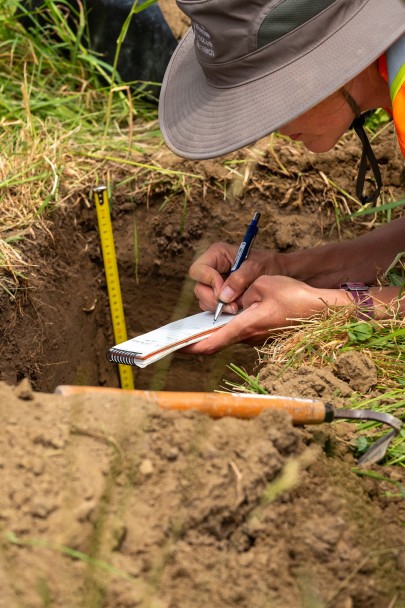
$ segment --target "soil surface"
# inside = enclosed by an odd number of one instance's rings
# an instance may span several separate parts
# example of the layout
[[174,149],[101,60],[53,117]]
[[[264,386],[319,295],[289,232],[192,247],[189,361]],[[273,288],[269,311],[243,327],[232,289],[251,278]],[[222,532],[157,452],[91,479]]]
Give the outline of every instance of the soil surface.
[[[200,414],[163,411],[126,394],[64,397],[52,393],[59,384],[118,386],[117,368],[106,361],[105,352],[114,344],[95,213],[88,189],[49,218],[49,233],[37,232],[20,249],[32,265],[25,287],[14,297],[1,291],[0,351],[0,474],[0,608],[130,608],[267,607],[276,608],[405,608],[405,500],[394,484],[356,474],[351,444],[354,428],[346,423],[294,429],[287,415],[268,413],[250,421],[231,418],[214,420]],[[359,208],[352,199],[340,195],[343,190],[353,196],[360,144],[350,135],[329,154],[314,156],[276,137],[220,160],[192,163],[181,160],[163,148],[149,161],[202,177],[190,182],[163,178],[150,184],[125,180],[130,176],[118,163],[107,166],[113,189],[113,223],[128,333],[131,337],[198,310],[187,269],[198,254],[217,239],[237,242],[255,211],[263,213],[256,247],[289,251],[344,237],[349,238],[372,227],[342,216]],[[341,358],[336,369],[303,369],[277,377],[272,369],[259,369],[256,349],[240,345],[211,357],[193,357],[176,353],[147,368],[134,370],[135,388],[186,391],[213,391],[233,376],[227,367],[230,362],[258,374],[272,393],[319,398],[334,401],[337,387],[343,400],[357,390],[366,393],[375,381],[358,360]],[[391,126],[372,144],[382,165],[386,197],[399,200],[405,196],[403,162],[394,151]],[[375,472],[394,481],[404,481],[403,468],[374,466]]]

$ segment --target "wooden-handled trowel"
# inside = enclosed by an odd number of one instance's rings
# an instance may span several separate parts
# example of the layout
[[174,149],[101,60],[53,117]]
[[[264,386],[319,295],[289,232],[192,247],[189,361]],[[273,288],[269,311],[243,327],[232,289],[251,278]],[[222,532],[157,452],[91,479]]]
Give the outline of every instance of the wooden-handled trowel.
[[378,462],[385,456],[390,441],[399,434],[402,427],[402,421],[390,414],[371,410],[335,408],[330,404],[318,400],[270,395],[261,395],[249,393],[181,392],[137,390],[124,390],[116,388],[85,386],[61,385],[56,388],[55,393],[65,395],[97,393],[101,395],[121,394],[153,403],[164,409],[184,410],[196,410],[214,417],[232,416],[242,418],[251,418],[266,410],[285,411],[290,415],[294,425],[317,424],[328,422],[338,419],[346,419],[369,420],[386,424],[392,428],[390,432],[379,439],[362,455],[358,462],[361,467]]

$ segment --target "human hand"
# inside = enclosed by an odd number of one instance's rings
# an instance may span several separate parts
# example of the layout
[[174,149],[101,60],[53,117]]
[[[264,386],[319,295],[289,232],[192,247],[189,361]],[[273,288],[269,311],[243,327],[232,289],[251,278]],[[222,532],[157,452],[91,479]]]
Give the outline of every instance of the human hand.
[[239,269],[228,276],[236,255],[238,247],[224,243],[217,243],[212,246],[194,262],[189,271],[190,277],[197,282],[194,291],[202,310],[214,311],[219,299],[228,304],[224,307],[223,312],[235,314],[241,306],[240,298],[249,286],[259,277],[264,274],[281,274],[281,267],[278,254],[255,249],[250,250],[249,257],[242,264]]
[[263,344],[268,337],[270,329],[285,327],[298,323],[300,319],[308,317],[330,305],[348,305],[352,300],[345,290],[335,289],[318,289],[291,278],[282,276],[266,276],[262,275],[247,289],[241,298],[241,303],[244,310],[231,321],[216,331],[207,338],[182,350],[183,353],[198,354],[212,354],[235,343]]

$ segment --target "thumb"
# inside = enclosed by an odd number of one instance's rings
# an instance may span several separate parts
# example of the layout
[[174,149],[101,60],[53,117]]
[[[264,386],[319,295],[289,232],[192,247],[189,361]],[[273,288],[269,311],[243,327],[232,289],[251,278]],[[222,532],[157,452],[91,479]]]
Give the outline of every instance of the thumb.
[[239,269],[231,273],[222,286],[219,293],[219,299],[226,303],[232,302],[241,296],[245,292],[255,279],[255,278],[252,274],[250,267],[244,263]]

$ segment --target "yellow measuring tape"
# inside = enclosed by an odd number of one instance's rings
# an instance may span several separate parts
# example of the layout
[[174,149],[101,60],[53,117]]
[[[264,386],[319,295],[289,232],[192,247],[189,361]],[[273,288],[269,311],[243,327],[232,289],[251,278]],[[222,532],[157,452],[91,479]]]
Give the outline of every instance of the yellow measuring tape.
[[[95,202],[100,238],[108,293],[115,343],[119,344],[127,340],[127,336],[118,269],[116,258],[115,247],[110,212],[107,188],[104,186],[93,187],[94,204]],[[132,367],[120,364],[118,365],[121,389],[134,389],[134,384]]]

